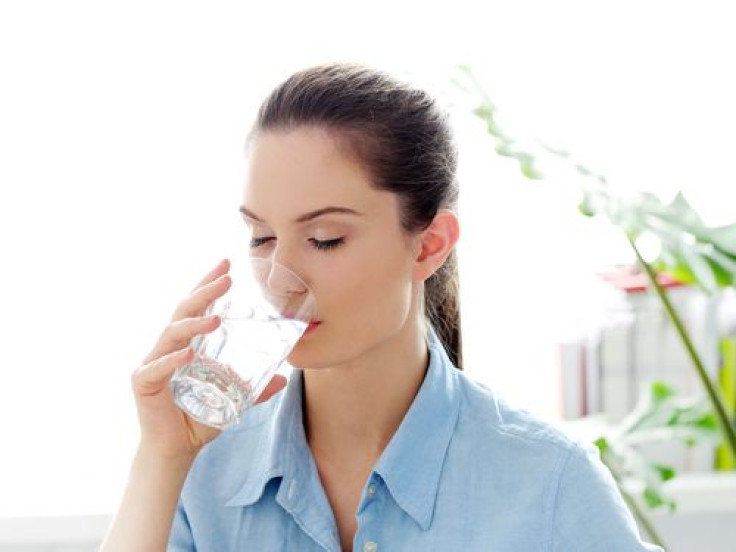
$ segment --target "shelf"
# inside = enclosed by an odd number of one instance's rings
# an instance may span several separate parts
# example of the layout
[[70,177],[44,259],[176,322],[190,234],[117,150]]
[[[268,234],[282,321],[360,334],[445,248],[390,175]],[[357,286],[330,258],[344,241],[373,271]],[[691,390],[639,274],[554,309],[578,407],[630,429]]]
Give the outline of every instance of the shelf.
[[[663,491],[677,503],[677,513],[688,514],[729,513],[736,514],[736,472],[715,472],[711,473],[690,473],[680,474],[671,481],[664,484]],[[642,488],[642,483],[634,481],[627,481],[624,486],[639,501]],[[655,515],[670,515],[668,509],[660,508],[656,510],[646,510]]]

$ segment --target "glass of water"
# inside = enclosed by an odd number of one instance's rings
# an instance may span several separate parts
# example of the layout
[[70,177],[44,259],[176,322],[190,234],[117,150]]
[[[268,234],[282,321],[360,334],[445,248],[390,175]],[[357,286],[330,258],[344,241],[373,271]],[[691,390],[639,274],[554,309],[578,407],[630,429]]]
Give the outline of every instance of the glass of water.
[[229,271],[232,281],[230,289],[207,309],[206,315],[217,314],[221,319],[221,325],[210,333],[195,337],[191,343],[194,353],[193,361],[176,371],[170,382],[176,404],[190,416],[201,423],[221,429],[238,424],[242,411],[253,404],[295,346],[314,318],[315,306],[314,296],[306,284],[292,271],[268,258],[248,257],[244,260],[234,260]]

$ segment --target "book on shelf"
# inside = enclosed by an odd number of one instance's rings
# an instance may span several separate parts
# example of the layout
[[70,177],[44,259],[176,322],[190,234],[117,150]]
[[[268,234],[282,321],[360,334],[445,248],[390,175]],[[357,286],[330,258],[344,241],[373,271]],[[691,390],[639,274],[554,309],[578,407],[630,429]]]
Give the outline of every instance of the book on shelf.
[[[562,393],[561,410],[562,417],[569,420],[601,412],[608,423],[614,424],[621,421],[634,407],[640,395],[655,381],[662,381],[686,397],[705,397],[705,392],[680,337],[655,293],[649,290],[645,274],[636,272],[633,268],[623,268],[600,275],[603,279],[622,293],[629,315],[626,321],[603,328],[593,337],[582,338],[578,341],[560,344]],[[712,381],[722,378],[721,387],[728,387],[733,396],[736,392],[732,385],[736,374],[724,372],[729,364],[721,361],[723,355],[719,319],[722,314],[718,297],[707,296],[694,286],[681,284],[663,273],[658,278],[684,325]],[[717,456],[713,443],[699,443],[692,447],[675,441],[643,446],[642,451],[651,461],[671,465],[679,471],[711,471],[717,462],[728,464],[728,458]]]

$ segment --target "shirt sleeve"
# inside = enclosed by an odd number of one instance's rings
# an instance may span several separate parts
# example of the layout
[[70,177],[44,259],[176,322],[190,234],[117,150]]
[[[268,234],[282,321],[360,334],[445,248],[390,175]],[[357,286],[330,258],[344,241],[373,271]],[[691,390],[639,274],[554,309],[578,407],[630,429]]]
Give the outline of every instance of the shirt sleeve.
[[196,548],[187,516],[182,504],[181,499],[179,499],[173,521],[167,548],[167,552],[196,552]]
[[586,443],[574,446],[569,455],[561,473],[553,517],[553,552],[573,552],[577,551],[594,552],[662,552],[661,548],[641,541],[636,523],[623,498],[608,468],[601,462],[598,449],[594,445]]

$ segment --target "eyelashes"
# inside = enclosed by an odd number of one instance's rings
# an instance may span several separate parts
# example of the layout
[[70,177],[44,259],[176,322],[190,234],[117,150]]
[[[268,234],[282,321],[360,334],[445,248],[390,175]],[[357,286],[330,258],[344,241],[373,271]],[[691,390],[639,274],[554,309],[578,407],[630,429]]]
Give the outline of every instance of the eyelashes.
[[256,248],[265,243],[272,238],[253,238],[250,240],[249,247],[252,248]]
[[[343,237],[329,240],[318,240],[314,238],[309,238],[309,242],[311,246],[318,250],[324,251],[327,250],[331,250],[343,245],[345,238]],[[250,247],[254,249],[259,247],[269,241],[276,238],[270,237],[263,237],[261,238],[252,238],[250,241]]]
[[344,243],[344,237],[336,238],[336,239],[320,241],[313,238],[309,239],[310,244],[315,248],[319,250],[329,250],[334,249],[340,246]]

